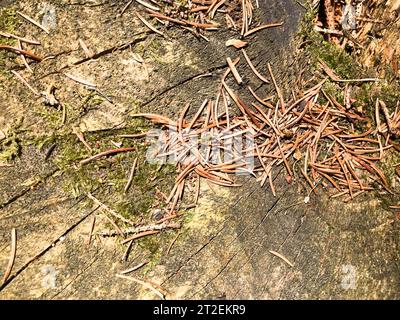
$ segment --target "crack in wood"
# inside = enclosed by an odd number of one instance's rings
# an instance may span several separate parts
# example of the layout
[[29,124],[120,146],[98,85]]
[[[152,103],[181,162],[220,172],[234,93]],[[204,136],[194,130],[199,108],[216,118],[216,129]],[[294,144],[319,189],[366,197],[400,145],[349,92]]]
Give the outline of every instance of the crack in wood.
[[164,95],[172,90],[193,80],[199,77],[208,73],[210,73],[221,70],[227,67],[227,66],[226,62],[225,64],[210,68],[205,71],[189,76],[189,77],[179,81],[171,86],[166,88],[149,99],[141,104],[142,107],[146,106],[158,98]]
[[70,232],[74,229],[94,212],[100,208],[100,206],[97,206],[96,208],[92,210],[68,228],[59,236],[51,243],[47,246],[41,251],[29,260],[12,275],[9,277],[7,281],[3,283],[0,287],[0,292],[4,289],[20,274],[26,269],[35,261],[41,257],[55,246],[59,242]]
[[[25,188],[21,191],[4,202],[0,204],[0,210],[5,208],[9,205],[16,201],[32,190],[32,186],[30,186]],[[37,186],[43,183],[49,178],[51,177],[61,169],[55,168],[57,169],[54,169],[43,177],[40,177],[38,181],[35,184],[35,186]]]

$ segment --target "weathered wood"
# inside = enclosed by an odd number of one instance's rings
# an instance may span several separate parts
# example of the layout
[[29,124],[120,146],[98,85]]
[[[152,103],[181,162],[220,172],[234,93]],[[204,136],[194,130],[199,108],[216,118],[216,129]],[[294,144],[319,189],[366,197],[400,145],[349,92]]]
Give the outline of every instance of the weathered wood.
[[[198,208],[188,212],[178,239],[174,235],[166,242],[166,233],[151,236],[160,244],[161,255],[151,261],[146,274],[140,269],[134,272],[138,279],[147,278],[167,291],[166,298],[289,299],[296,298],[399,299],[399,223],[390,212],[384,210],[373,194],[366,195],[349,204],[329,199],[322,189],[317,195],[310,195],[310,203],[303,202],[307,194],[301,184],[288,185],[281,177],[276,178],[277,197],[267,188],[262,190],[252,177],[241,177],[244,187],[234,190],[202,184]],[[15,227],[18,232],[17,254],[10,281],[0,292],[0,299],[38,298],[43,299],[123,299],[158,298],[155,294],[139,285],[116,277],[117,273],[144,262],[150,257],[149,250],[134,244],[127,261],[123,259],[125,248],[112,238],[93,237],[89,247],[87,243],[95,207],[81,198],[75,199],[62,188],[62,176],[52,175],[56,167],[43,159],[44,155],[33,148],[23,148],[22,157],[16,161],[16,167],[0,168],[0,198],[3,204],[0,210],[0,272],[4,272],[9,256],[10,230]],[[81,117],[77,123],[88,130],[103,130],[127,121],[129,112],[134,111],[131,99],[138,99],[140,112],[155,111],[177,116],[188,99],[198,103],[215,94],[221,74],[225,69],[227,52],[233,57],[233,48],[227,48],[217,34],[206,44],[190,37],[171,41],[161,40],[165,48],[162,65],[146,61],[152,72],[149,82],[143,74],[134,73],[140,69],[127,49],[82,63],[75,69],[85,75],[95,74],[98,87],[112,97],[113,103],[103,102],[101,107]],[[250,44],[246,51],[255,67],[262,74],[268,74],[267,63],[271,63],[280,88],[290,89],[292,79],[304,62],[295,59],[295,37],[303,9],[293,0],[260,1],[263,13],[260,23],[285,20],[284,28],[261,31],[253,35],[259,41]],[[98,42],[93,38],[85,42],[90,49],[100,52],[116,43],[124,43],[130,40],[130,30],[137,31],[127,9],[119,23],[111,25],[106,18],[112,22],[119,9],[105,5],[90,9],[90,17],[97,17],[99,30],[109,28],[112,36],[99,32]],[[62,85],[59,93],[60,99],[80,106],[79,93],[86,94],[86,90],[51,73],[65,63],[56,59],[35,69],[44,82],[53,80]],[[274,92],[273,86],[262,82],[251,71],[238,70],[246,83],[251,85],[261,97]],[[59,16],[65,21],[75,21],[79,18],[90,26],[88,13],[75,8],[60,6]],[[17,89],[9,94],[10,101],[14,101],[15,115],[27,112],[25,89],[17,84]],[[59,52],[72,50],[74,46],[63,48],[63,32],[55,32],[52,51]],[[98,216],[93,234],[105,227],[105,220]],[[44,120],[32,114],[31,122],[40,121],[34,129],[38,135]],[[269,251],[273,250],[293,262],[293,268]],[[83,34],[84,28],[74,24],[70,35]],[[28,182],[39,175],[42,182],[31,188]],[[82,57],[73,52],[65,53],[72,62]],[[149,46],[155,38],[149,36],[144,45]],[[41,102],[32,102],[34,108],[41,109]],[[10,123],[3,115],[0,124]],[[210,73],[212,77],[198,77]],[[245,92],[246,88],[234,87]]]

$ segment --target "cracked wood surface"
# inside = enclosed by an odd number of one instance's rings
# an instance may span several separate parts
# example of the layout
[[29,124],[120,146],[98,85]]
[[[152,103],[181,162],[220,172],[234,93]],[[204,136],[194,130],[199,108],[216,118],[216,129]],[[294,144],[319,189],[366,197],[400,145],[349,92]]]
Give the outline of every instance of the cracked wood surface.
[[[202,183],[200,203],[188,216],[168,255],[169,243],[165,241],[164,233],[153,236],[161,243],[161,256],[150,262],[147,270],[138,270],[134,275],[158,284],[167,292],[166,299],[276,299],[371,298],[398,299],[400,290],[399,241],[399,223],[391,213],[382,209],[379,201],[368,195],[348,204],[328,198],[321,192],[305,204],[306,192],[300,184],[287,185],[278,174],[276,179],[277,197],[273,197],[268,188],[262,189],[249,177],[242,177],[244,186],[239,189],[211,188]],[[10,249],[10,230],[17,228],[17,255],[9,283],[0,290],[0,299],[158,299],[156,295],[138,285],[116,277],[116,273],[147,261],[147,252],[135,244],[126,262],[122,259],[125,249],[112,238],[93,237],[92,245],[87,245],[92,216],[99,212],[83,197],[76,199],[61,188],[63,176],[52,162],[45,160],[45,155],[33,147],[25,148],[15,167],[0,169],[0,272],[4,272]],[[135,97],[140,103],[139,110],[175,115],[188,99],[198,102],[214,94],[225,65],[225,57],[238,54],[231,48],[225,48],[224,43],[231,35],[226,32],[211,37],[208,44],[192,38],[164,42],[163,57],[165,61],[175,60],[179,63],[155,64],[149,60],[150,81],[144,83],[132,61],[131,50],[125,50],[102,56],[95,61],[82,62],[75,70],[90,75],[95,73],[98,87],[113,98],[113,104],[104,102],[101,108],[89,112],[79,125],[88,130],[107,130],[126,120],[130,111],[130,98]],[[281,87],[290,87],[291,76],[303,66],[293,56],[295,45],[292,40],[297,30],[302,9],[295,1],[277,0],[260,3],[263,14],[260,21],[267,22],[284,19],[284,29],[266,31],[257,35],[258,43],[248,53],[259,72],[268,75],[266,62],[270,62]],[[130,35],[140,31],[126,13],[116,25],[110,26],[107,21],[114,18],[119,8],[106,4],[83,10],[77,6],[58,6],[60,18],[74,37],[85,37],[87,44],[98,52],[130,40]],[[62,83],[60,98],[77,102],[82,92],[80,86],[51,73],[64,65],[56,59],[38,71],[39,76],[49,74],[44,80]],[[83,11],[81,19],[90,25],[91,18],[100,20],[102,28],[112,28],[113,36],[102,33],[97,41],[90,36],[89,30],[74,24],[67,24],[68,19],[80,17],[77,11]],[[79,59],[73,47],[60,46],[58,33],[51,44],[71,61]],[[258,79],[242,71],[238,70],[249,78],[248,82],[263,96],[273,92],[273,87],[263,85]],[[20,96],[28,94],[22,85],[17,85],[13,107],[23,106]],[[293,268],[269,251],[273,250],[294,263]],[[105,222],[97,215],[96,227],[103,230]],[[144,42],[147,47],[157,38],[151,35]],[[9,119],[0,113],[0,123],[6,123]],[[209,77],[197,77],[209,72],[213,74]],[[44,122],[33,117],[32,121]]]

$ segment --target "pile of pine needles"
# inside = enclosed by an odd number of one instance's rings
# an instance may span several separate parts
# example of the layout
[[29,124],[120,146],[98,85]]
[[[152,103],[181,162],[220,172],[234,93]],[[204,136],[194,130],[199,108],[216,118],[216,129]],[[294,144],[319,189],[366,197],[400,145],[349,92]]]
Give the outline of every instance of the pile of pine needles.
[[[135,115],[149,119],[161,128],[163,133],[158,147],[153,149],[152,156],[162,159],[169,155],[175,161],[178,173],[174,187],[166,201],[171,214],[177,210],[185,188],[185,182],[203,178],[214,184],[225,186],[240,186],[235,181],[234,174],[247,172],[255,176],[263,187],[268,181],[272,194],[276,194],[273,179],[273,172],[279,172],[282,166],[286,171],[285,179],[289,184],[296,179],[296,173],[301,174],[314,192],[317,186],[321,185],[331,191],[331,197],[347,196],[343,201],[348,201],[365,192],[379,187],[391,193],[390,186],[384,173],[376,163],[383,158],[385,151],[394,147],[391,137],[396,136],[400,127],[400,112],[396,110],[390,114],[382,101],[376,101],[376,127],[362,131],[355,124],[365,124],[370,122],[368,118],[348,109],[323,90],[324,80],[310,88],[305,89],[301,97],[287,101],[278,87],[271,71],[271,77],[276,89],[276,102],[257,96],[252,89],[248,88],[253,95],[254,101],[247,103],[226,84],[226,76],[233,73],[229,67],[221,82],[221,87],[214,100],[205,100],[191,119],[186,119],[189,103],[184,107],[178,120],[174,121],[164,116],[153,114],[139,114]],[[227,146],[226,141],[239,137],[244,141],[251,141],[243,148],[236,149],[234,143]]]

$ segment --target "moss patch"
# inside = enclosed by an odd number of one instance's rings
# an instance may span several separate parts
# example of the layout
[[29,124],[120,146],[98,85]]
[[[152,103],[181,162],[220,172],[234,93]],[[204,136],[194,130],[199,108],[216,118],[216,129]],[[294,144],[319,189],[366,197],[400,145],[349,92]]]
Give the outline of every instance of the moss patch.
[[[0,8],[0,30],[4,32],[15,33],[20,23],[19,19],[16,17],[16,13],[14,9],[10,8]],[[6,67],[7,61],[10,57],[15,55],[9,52],[3,51],[5,50],[0,50],[0,73],[4,74],[7,69]],[[15,46],[17,42],[15,39],[0,36],[0,44],[5,45],[10,45]]]
[[5,139],[0,142],[0,161],[10,161],[14,159],[19,156],[21,149],[21,141],[20,134],[25,131],[22,128],[23,118],[15,120],[14,122],[7,132]]

